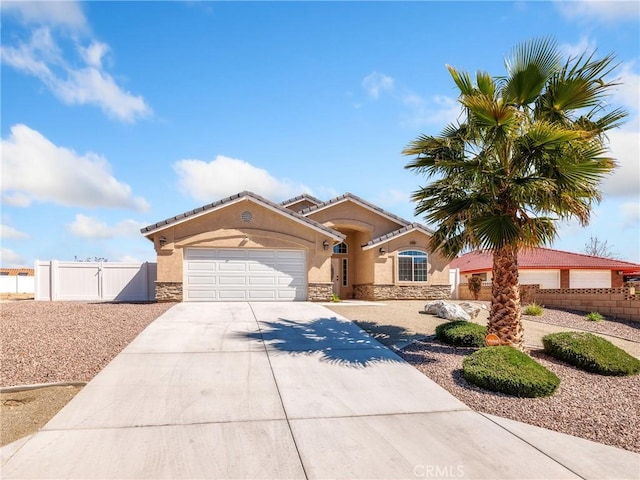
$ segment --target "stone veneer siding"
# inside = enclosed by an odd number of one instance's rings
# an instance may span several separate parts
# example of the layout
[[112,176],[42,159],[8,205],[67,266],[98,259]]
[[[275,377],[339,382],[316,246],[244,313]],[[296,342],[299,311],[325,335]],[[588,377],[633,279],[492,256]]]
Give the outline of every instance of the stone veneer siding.
[[330,283],[327,284],[323,283],[309,283],[308,288],[308,301],[320,301],[324,302],[331,301],[333,292],[333,285]]
[[451,299],[451,289],[450,285],[382,285],[364,284],[362,285],[354,285],[354,298],[364,300],[426,300]]
[[157,302],[172,302],[176,301],[180,302],[183,301],[183,282],[155,282],[155,298]]

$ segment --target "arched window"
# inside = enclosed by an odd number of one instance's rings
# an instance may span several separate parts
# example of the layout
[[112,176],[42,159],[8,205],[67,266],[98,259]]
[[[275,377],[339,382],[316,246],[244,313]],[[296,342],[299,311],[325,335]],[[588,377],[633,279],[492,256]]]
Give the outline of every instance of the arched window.
[[347,247],[346,243],[342,242],[333,246],[333,253],[336,254],[347,254]]
[[398,252],[398,279],[402,282],[423,282],[427,281],[428,263],[427,258],[427,254],[423,252],[415,250],[406,250]]

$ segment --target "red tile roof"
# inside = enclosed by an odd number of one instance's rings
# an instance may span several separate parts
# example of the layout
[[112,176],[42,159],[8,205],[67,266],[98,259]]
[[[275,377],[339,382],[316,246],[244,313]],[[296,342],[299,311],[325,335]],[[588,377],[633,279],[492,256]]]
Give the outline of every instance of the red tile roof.
[[[620,270],[628,274],[633,271],[640,270],[640,264],[623,261],[545,248],[533,248],[520,251],[518,258],[518,264],[521,269],[598,269]],[[453,260],[450,265],[451,268],[459,268],[462,273],[482,272],[492,269],[492,253],[488,251],[475,251],[463,255]]]
[[28,276],[34,276],[34,269],[32,268],[0,268],[0,272],[5,275],[12,276],[17,276],[20,274],[25,274]]

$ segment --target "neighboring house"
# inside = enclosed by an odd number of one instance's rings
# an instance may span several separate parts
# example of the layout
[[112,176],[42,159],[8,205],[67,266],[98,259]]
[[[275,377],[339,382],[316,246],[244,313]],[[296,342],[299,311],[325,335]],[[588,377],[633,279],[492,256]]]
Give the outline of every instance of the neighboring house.
[[0,276],[29,276],[34,277],[34,268],[0,268]]
[[[591,288],[617,288],[622,287],[626,276],[640,269],[640,265],[624,261],[556,250],[545,248],[532,248],[523,250],[518,254],[519,281],[521,285],[538,285],[544,289]],[[483,280],[488,282],[492,280],[492,253],[488,251],[475,251],[463,255],[451,261],[450,268],[460,269],[461,283],[465,283],[472,276],[480,276]]]
[[419,224],[409,222],[348,192],[325,203],[309,195],[302,195],[278,204],[250,192],[243,192],[143,228],[141,232],[154,243],[157,255],[156,299],[186,301],[254,301],[297,300],[328,301],[335,295],[341,298],[371,299],[448,298],[450,294],[448,261],[427,248],[431,231]]
[[34,272],[34,268],[0,268],[0,293],[7,293],[18,294],[27,293],[33,293],[35,281]]

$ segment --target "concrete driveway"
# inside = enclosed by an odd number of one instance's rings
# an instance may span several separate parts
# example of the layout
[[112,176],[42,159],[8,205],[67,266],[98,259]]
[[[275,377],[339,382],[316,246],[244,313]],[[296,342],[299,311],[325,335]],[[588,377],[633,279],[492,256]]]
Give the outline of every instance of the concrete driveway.
[[176,305],[150,325],[37,434],[5,455],[8,459],[2,467],[2,478],[319,478],[513,478],[639,478],[640,455],[473,411],[344,318],[319,305],[308,303],[203,303]]

